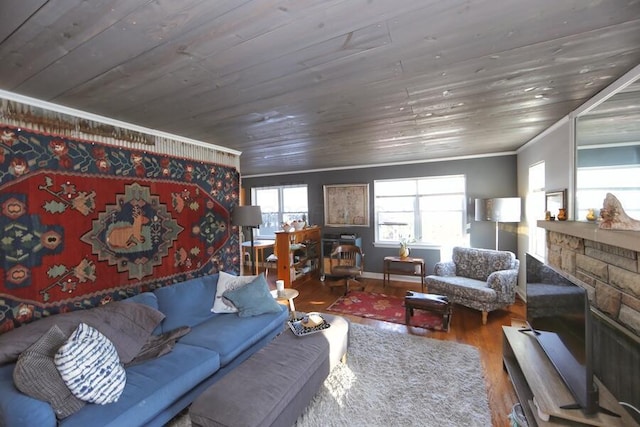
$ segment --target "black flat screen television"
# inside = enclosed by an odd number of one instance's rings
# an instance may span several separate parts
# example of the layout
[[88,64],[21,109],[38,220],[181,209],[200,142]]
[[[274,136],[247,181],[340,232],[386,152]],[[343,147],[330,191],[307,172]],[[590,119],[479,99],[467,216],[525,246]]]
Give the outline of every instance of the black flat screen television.
[[581,409],[585,414],[590,415],[600,411],[597,385],[594,381],[591,315],[588,297],[584,289],[575,285],[560,285],[527,283],[527,322],[536,339],[574,397],[575,402],[560,403],[561,407],[568,409]]

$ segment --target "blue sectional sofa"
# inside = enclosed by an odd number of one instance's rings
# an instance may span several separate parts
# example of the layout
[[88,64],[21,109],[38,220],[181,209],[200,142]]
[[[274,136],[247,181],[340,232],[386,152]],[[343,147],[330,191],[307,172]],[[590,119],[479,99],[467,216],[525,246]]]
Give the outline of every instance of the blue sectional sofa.
[[[170,352],[159,357],[126,367],[126,387],[117,402],[104,405],[87,404],[78,411],[58,421],[53,409],[48,403],[25,395],[16,388],[13,378],[15,362],[6,363],[0,367],[0,426],[14,427],[33,426],[46,427],[65,426],[161,426],[190,404],[204,390],[269,342],[283,330],[288,314],[286,307],[282,306],[282,311],[243,318],[236,313],[215,314],[211,312],[219,276],[217,274],[190,280],[137,295],[123,302],[110,303],[106,305],[133,303],[137,306],[146,306],[159,311],[165,317],[152,333],[157,335],[186,326],[190,327],[190,332],[180,338]],[[78,311],[53,316],[32,323],[0,336],[0,365],[4,351],[8,352],[14,332],[45,321],[52,323],[57,316],[76,316]],[[89,312],[99,308],[79,311]]]

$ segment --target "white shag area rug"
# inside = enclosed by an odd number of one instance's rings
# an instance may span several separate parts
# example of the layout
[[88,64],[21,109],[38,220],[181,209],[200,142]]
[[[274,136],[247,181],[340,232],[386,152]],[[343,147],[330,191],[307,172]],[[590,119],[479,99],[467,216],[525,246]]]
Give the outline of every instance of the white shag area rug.
[[[297,421],[296,427],[331,427],[444,426],[471,426],[486,427],[492,424],[485,383],[478,349],[468,345],[381,330],[357,324],[351,324],[349,348],[346,365],[340,364],[333,370],[309,406]],[[187,416],[180,416],[170,423],[170,427],[188,427],[190,423]]]

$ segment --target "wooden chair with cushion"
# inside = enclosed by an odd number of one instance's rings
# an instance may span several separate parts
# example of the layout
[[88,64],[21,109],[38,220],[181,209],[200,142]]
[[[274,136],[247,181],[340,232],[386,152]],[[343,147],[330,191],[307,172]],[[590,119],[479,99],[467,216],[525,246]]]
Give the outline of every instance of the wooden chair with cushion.
[[364,254],[358,246],[352,245],[339,245],[334,249],[330,255],[330,266],[329,277],[341,279],[328,285],[332,287],[345,286],[345,295],[354,287],[364,290],[364,285],[357,280],[363,273],[364,269]]

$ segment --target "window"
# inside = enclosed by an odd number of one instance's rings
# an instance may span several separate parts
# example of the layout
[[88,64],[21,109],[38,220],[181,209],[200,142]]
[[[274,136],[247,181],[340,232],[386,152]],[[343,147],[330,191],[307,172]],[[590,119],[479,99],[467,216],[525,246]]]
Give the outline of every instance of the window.
[[418,244],[431,245],[463,245],[467,243],[466,224],[466,197],[465,192],[466,184],[464,175],[451,175],[445,176],[407,179],[374,181],[376,243],[398,243],[402,238]]
[[545,207],[545,163],[541,162],[529,167],[528,187],[528,191],[526,207],[526,217],[529,230],[535,230],[535,232],[529,234],[529,252],[541,257],[545,257],[546,239],[545,230],[537,227],[537,220],[544,219]]
[[252,189],[252,199],[254,204],[261,207],[263,224],[258,228],[257,237],[274,237],[276,231],[281,230],[282,223],[297,220],[302,220],[306,221],[308,216],[308,208],[307,185],[299,185],[295,186],[256,187]]
[[620,202],[626,214],[634,218],[640,217],[640,167],[633,165],[617,165],[604,167],[582,167],[577,169],[577,180],[581,184],[576,194],[576,220],[584,220],[589,208],[593,208],[598,216],[607,193],[612,193]]

